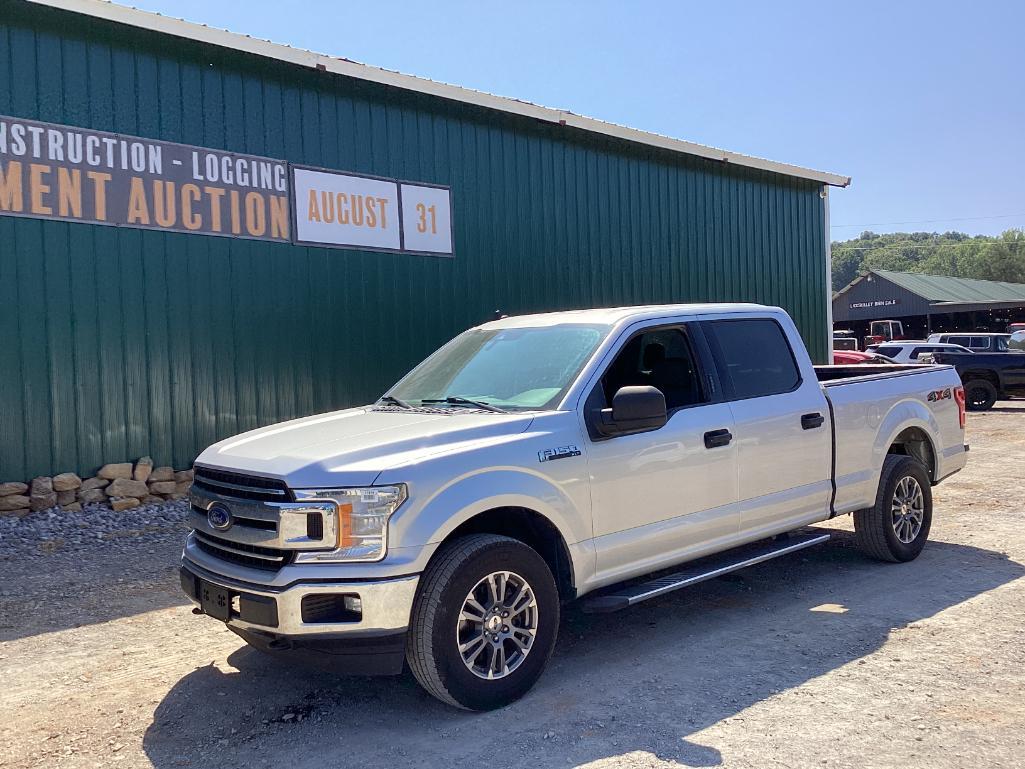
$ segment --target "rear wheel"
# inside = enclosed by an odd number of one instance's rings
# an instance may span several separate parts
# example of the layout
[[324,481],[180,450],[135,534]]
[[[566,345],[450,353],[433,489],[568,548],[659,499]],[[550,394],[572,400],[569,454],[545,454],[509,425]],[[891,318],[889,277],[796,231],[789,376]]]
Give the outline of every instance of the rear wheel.
[[888,455],[885,460],[874,507],[854,512],[856,541],[860,549],[871,557],[882,561],[903,562],[912,560],[920,554],[926,543],[931,525],[932,511],[931,486],[928,471],[917,459],[903,455]]
[[998,398],[998,392],[992,383],[986,380],[980,379],[970,380],[964,384],[967,410],[982,411],[988,410],[993,407]]
[[480,533],[455,540],[436,555],[423,575],[414,605],[407,640],[407,662],[418,681],[430,694],[449,704],[469,710],[490,710],[507,705],[525,694],[542,674],[553,651],[559,624],[559,597],[555,581],[545,561],[533,549],[515,539]]

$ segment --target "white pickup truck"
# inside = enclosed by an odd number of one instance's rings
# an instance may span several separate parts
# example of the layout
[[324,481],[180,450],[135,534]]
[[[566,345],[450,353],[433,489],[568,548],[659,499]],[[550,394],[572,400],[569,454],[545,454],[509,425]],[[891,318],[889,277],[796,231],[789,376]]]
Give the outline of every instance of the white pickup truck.
[[746,304],[710,304],[599,309],[505,318],[465,331],[415,368],[374,404],[290,421],[229,438],[205,450],[195,463],[191,526],[183,555],[182,586],[201,613],[216,617],[257,649],[330,659],[338,670],[367,674],[401,673],[405,662],[428,692],[455,706],[481,711],[504,705],[525,694],[542,673],[555,646],[562,603],[583,597],[586,610],[608,611],[823,541],[829,532],[804,526],[853,511],[857,542],[869,556],[885,561],[910,561],[921,552],[930,530],[933,486],[966,465],[964,394],[954,369],[947,366],[813,366],[791,318],[782,309]]

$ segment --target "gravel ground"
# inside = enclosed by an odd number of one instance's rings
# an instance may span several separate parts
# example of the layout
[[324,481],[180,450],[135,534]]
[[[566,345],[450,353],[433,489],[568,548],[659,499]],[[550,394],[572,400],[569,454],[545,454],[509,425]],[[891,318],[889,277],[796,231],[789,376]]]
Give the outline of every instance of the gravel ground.
[[179,540],[188,514],[189,504],[185,499],[161,504],[144,505],[124,512],[116,512],[102,504],[86,504],[80,512],[65,512],[58,507],[30,514],[23,518],[0,516],[0,564],[7,560],[39,557],[57,552],[81,552],[93,549],[99,544],[135,553],[149,539],[159,539],[172,531]]
[[408,676],[383,679],[345,678],[269,660],[248,649],[218,622],[192,615],[176,585],[183,505],[131,512],[118,518],[86,510],[69,528],[56,518],[40,516],[0,527],[0,767],[183,767],[260,769],[274,767],[706,767],[1020,767],[1025,761],[1025,531],[1021,525],[1025,496],[1014,469],[1025,464],[1025,403],[1009,403],[989,413],[969,415],[970,468],[937,488],[932,543],[912,564],[882,565],[867,561],[854,549],[848,517],[823,525],[836,534],[827,545],[764,564],[612,615],[584,615],[569,607],[552,665],[530,696],[504,710],[482,715],[453,711],[425,695]]

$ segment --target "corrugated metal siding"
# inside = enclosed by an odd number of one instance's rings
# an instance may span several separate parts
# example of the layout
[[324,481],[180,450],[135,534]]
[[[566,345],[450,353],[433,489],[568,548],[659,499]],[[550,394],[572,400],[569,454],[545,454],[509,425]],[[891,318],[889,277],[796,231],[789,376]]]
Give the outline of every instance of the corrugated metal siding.
[[826,353],[824,206],[815,183],[635,147],[536,122],[247,57],[183,41],[58,14],[0,0],[0,113],[274,157],[317,166],[452,185],[455,259],[310,248],[251,241],[0,217],[0,481],[65,470],[90,472],[101,462],[148,455],[183,468],[209,442],[256,426],[370,400],[444,340],[501,310],[509,314],[563,308],[677,301],[755,301],[781,305],[793,314],[816,358]]

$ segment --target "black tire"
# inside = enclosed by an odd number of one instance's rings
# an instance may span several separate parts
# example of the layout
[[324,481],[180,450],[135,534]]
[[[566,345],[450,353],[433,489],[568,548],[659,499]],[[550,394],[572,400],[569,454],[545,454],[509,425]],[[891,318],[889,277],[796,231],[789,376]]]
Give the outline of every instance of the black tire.
[[[857,546],[867,555],[880,561],[897,562],[908,562],[918,557],[926,543],[931,525],[932,511],[931,485],[928,472],[918,460],[905,455],[888,455],[885,459],[874,507],[854,512],[854,522]],[[921,490],[923,500],[922,521],[916,536],[909,542],[901,541],[895,528],[892,506],[898,486],[904,478],[912,478]]]
[[[412,611],[406,646],[407,661],[418,682],[433,696],[450,705],[468,710],[485,711],[509,705],[530,690],[548,664],[557,639],[560,610],[558,590],[550,569],[538,553],[518,540],[496,535],[478,534],[460,538],[444,545],[434,557],[421,578]],[[474,586],[489,575],[501,571],[508,571],[521,576],[530,586],[536,602],[537,625],[533,643],[519,665],[503,678],[488,680],[478,677],[468,668],[458,650],[457,626],[464,601]]]
[[998,391],[991,382],[983,379],[973,379],[964,383],[967,409],[973,411],[985,411],[991,409],[995,404],[998,398]]

